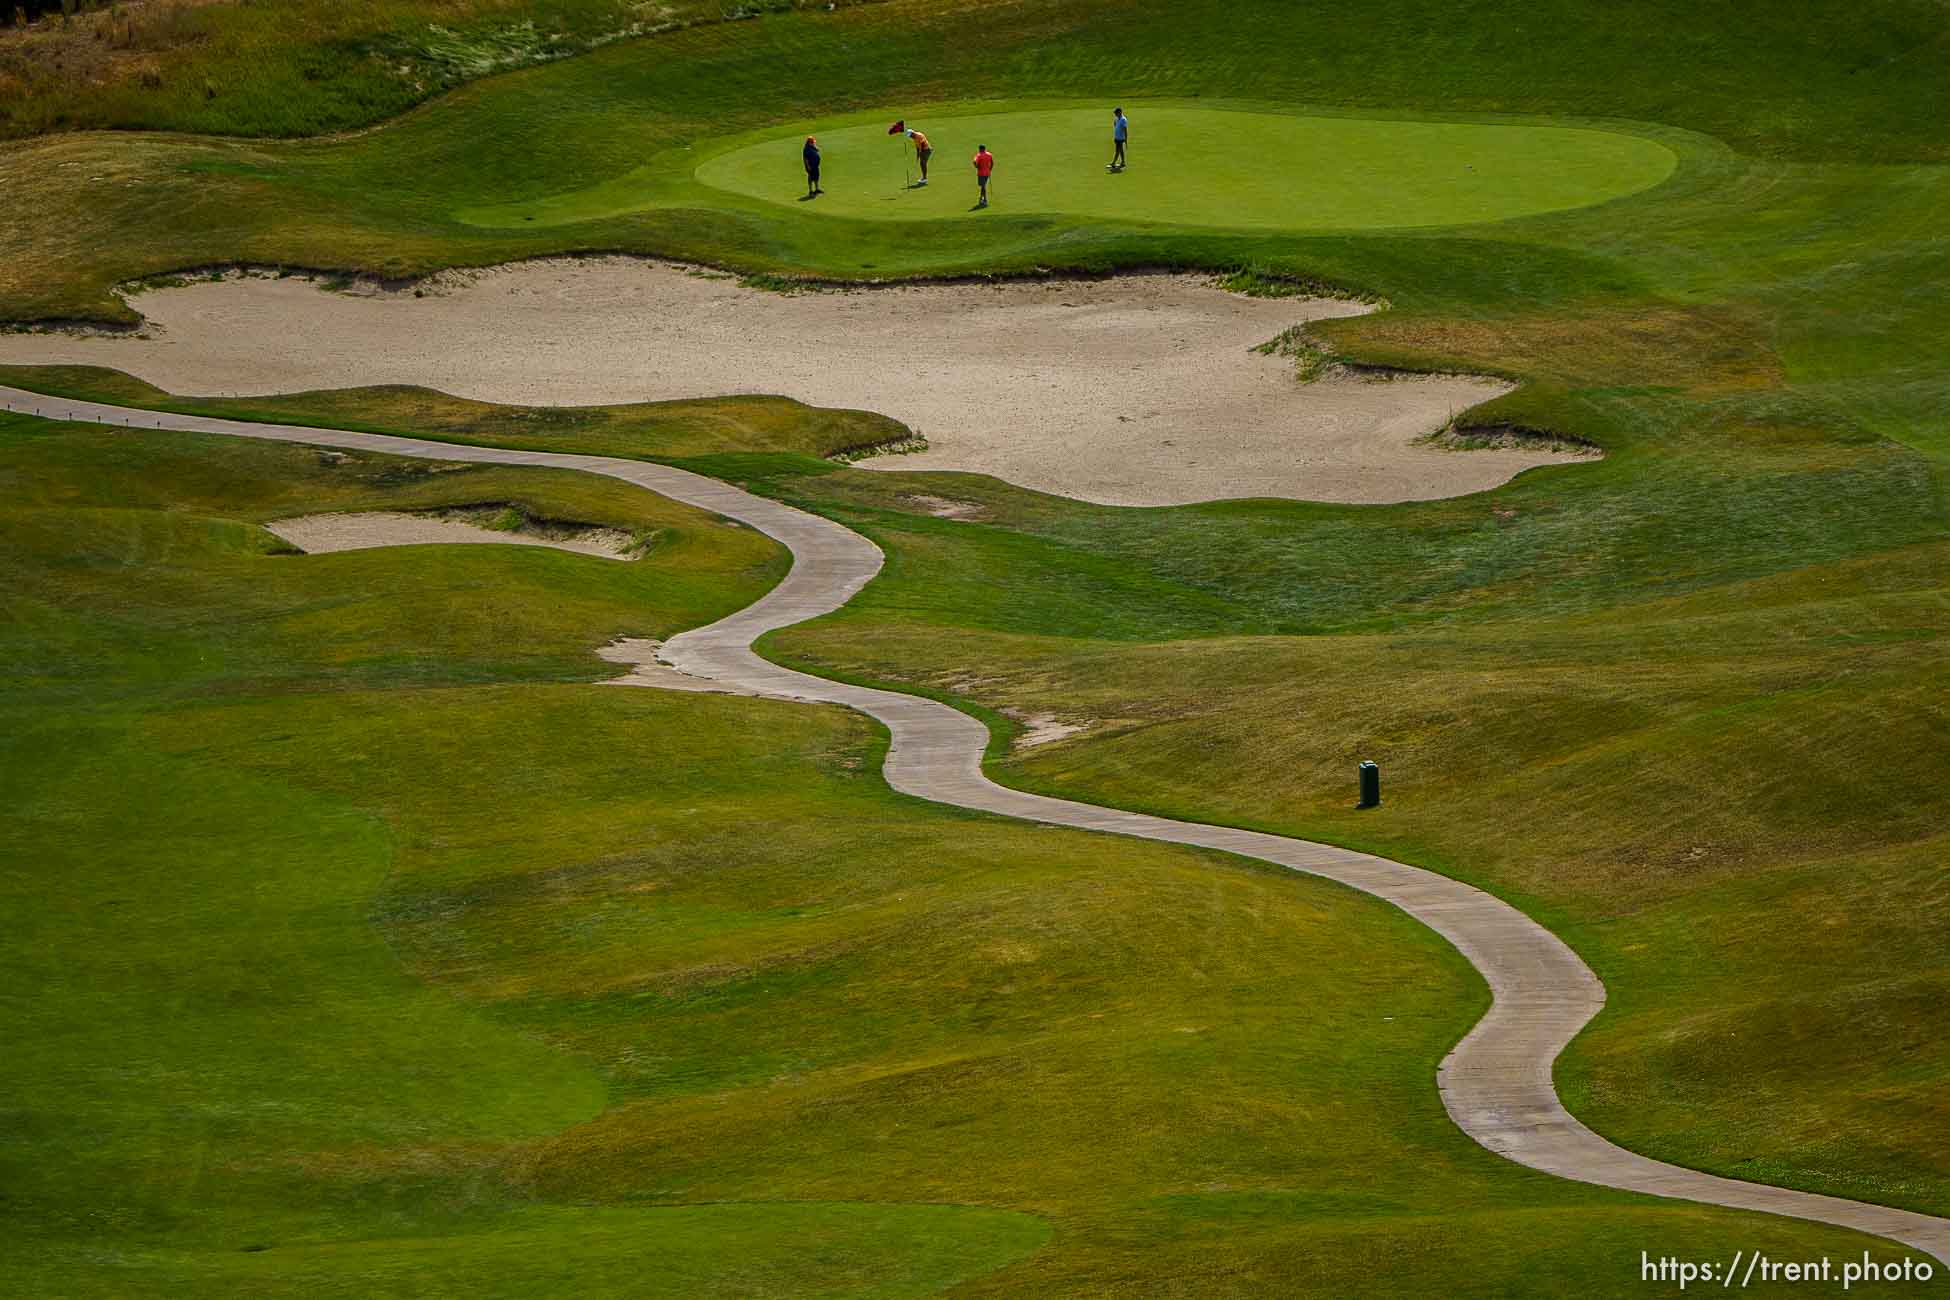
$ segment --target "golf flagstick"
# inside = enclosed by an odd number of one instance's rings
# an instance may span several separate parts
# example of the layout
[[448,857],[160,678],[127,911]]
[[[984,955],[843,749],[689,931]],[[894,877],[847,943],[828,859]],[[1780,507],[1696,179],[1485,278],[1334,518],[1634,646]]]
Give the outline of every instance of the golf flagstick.
[[889,129],[889,134],[897,137],[897,144],[903,154],[903,194],[913,189],[912,171],[908,165],[910,138],[906,133],[904,117],[895,122]]

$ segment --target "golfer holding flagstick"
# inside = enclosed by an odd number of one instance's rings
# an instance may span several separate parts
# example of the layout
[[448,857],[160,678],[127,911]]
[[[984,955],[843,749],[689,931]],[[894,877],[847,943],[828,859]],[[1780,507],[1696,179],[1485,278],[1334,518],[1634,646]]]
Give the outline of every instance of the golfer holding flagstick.
[[902,137],[904,164],[906,156],[905,145],[912,143],[913,156],[919,166],[920,176],[918,183],[908,180],[904,188],[916,188],[927,185],[929,163],[933,150],[927,136],[923,132],[908,127],[905,120],[901,119],[892,124],[888,129],[887,135]]
[[929,163],[933,151],[928,137],[918,129],[907,128],[904,135],[913,145],[915,159],[918,165],[920,176],[917,186],[926,186],[929,181]]

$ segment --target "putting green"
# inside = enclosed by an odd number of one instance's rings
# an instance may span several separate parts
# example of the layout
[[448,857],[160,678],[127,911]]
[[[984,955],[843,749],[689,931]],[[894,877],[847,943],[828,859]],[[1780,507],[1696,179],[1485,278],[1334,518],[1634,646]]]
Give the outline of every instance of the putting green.
[[1474,223],[1584,206],[1646,189],[1669,177],[1678,160],[1667,147],[1643,137],[1589,128],[1315,117],[1159,104],[1132,104],[1128,170],[1108,173],[1111,128],[1108,106],[909,118],[935,145],[930,187],[904,189],[904,150],[883,121],[813,129],[823,149],[825,195],[802,204],[801,134],[763,140],[710,157],[695,172],[705,185],[826,214],[889,220],[940,218],[968,214],[976,192],[969,158],[984,143],[997,156],[994,211],[1117,218],[1209,226],[1295,229],[1408,227]]

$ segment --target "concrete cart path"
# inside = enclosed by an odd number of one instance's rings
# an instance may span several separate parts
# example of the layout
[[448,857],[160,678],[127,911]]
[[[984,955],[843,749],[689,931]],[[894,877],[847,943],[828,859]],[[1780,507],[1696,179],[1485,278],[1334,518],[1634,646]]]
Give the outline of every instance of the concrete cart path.
[[1566,1112],[1552,1085],[1553,1060],[1603,1005],[1605,990],[1593,972],[1557,937],[1511,905],[1460,881],[1365,853],[1252,831],[1177,821],[1019,792],[992,783],[980,770],[989,735],[983,722],[932,700],[814,678],[767,662],[751,651],[755,637],[839,609],[879,571],[884,557],[871,542],[836,523],[680,469],[627,459],[477,447],[402,437],[177,415],[47,397],[0,386],[0,405],[57,419],[255,438],[451,461],[561,468],[603,474],[748,525],[782,542],[794,556],[787,578],[759,601],[715,623],[668,639],[660,656],[680,671],[743,691],[852,708],[883,722],[893,737],[883,772],[891,787],[920,798],[1027,820],[1222,850],[1338,881],[1392,903],[1445,937],[1479,970],[1491,989],[1494,1004],[1440,1065],[1437,1082],[1449,1115],[1478,1144],[1521,1164],[1570,1179],[1655,1195],[1825,1222],[1900,1241],[1950,1263],[1950,1219],[1710,1175],[1638,1156],[1606,1141]]

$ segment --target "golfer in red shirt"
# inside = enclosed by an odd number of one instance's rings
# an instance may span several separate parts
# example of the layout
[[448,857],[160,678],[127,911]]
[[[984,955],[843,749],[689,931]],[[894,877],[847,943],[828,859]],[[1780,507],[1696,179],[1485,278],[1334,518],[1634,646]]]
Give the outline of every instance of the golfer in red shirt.
[[977,207],[984,207],[988,206],[988,188],[995,160],[985,145],[978,145],[978,150],[972,161],[978,180],[979,197]]

